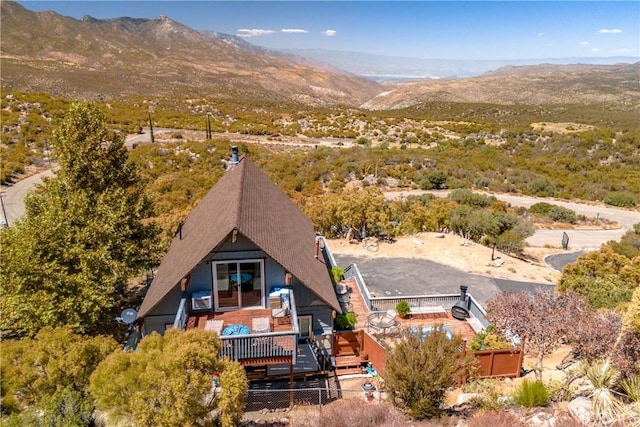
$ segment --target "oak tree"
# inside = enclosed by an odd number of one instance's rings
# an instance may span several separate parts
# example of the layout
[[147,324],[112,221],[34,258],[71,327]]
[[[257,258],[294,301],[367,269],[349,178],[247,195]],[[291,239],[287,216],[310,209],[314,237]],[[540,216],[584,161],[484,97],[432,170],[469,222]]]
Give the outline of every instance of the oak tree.
[[[205,419],[209,413],[217,411],[217,417],[223,426],[235,426],[241,418],[248,385],[243,367],[237,363],[219,357],[220,341],[213,333],[201,330],[182,331],[171,328],[163,337],[155,332],[141,340],[135,352],[114,352],[99,365],[91,378],[91,391],[96,400],[97,407],[116,417],[122,417],[130,423],[141,426],[149,425],[162,426],[192,425]],[[212,380],[213,375],[218,375],[220,389],[214,388]]]

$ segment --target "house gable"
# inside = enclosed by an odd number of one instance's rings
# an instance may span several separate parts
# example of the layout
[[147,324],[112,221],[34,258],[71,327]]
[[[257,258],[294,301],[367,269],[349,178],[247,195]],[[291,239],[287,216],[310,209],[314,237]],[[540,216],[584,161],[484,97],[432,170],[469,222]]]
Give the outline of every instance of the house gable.
[[139,310],[139,317],[143,317],[159,304],[176,285],[229,239],[233,240],[243,236],[258,247],[334,310],[340,310],[326,266],[315,256],[315,234],[312,223],[300,209],[248,158],[243,157],[237,165],[225,174],[196,207],[182,224],[162,262]]

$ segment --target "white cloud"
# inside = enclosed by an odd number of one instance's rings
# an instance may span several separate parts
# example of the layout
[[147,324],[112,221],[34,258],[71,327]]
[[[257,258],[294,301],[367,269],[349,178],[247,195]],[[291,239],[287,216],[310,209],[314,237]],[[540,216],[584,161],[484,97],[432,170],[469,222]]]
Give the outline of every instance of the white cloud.
[[248,38],[258,36],[270,35],[274,32],[273,30],[255,29],[239,29],[237,35],[237,36],[242,37]]
[[598,31],[598,33],[603,34],[614,34],[620,33],[624,32],[620,29],[607,29],[603,28]]
[[584,41],[580,43],[580,45],[585,46],[589,45],[590,43],[588,41]]
[[330,36],[329,37],[333,36],[338,32],[335,30],[329,30],[331,29],[323,31],[321,33],[326,36]]
[[308,31],[303,29],[281,29],[280,31],[284,33],[308,33]]
[[536,34],[539,36],[542,36],[546,33],[540,32]]
[[595,53],[596,53],[600,51],[600,49],[598,48],[594,48],[590,50]]

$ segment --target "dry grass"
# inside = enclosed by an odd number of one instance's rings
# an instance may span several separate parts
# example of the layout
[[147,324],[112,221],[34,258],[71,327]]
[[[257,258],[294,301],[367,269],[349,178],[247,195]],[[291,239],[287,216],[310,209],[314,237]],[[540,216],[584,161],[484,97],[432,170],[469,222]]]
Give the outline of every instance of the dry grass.
[[361,398],[339,400],[323,407],[321,412],[316,409],[300,408],[306,413],[291,413],[291,426],[300,427],[367,427],[374,426],[397,427],[437,427],[454,426],[457,420],[445,418],[432,421],[427,420],[417,421],[407,417],[387,403],[364,402]]

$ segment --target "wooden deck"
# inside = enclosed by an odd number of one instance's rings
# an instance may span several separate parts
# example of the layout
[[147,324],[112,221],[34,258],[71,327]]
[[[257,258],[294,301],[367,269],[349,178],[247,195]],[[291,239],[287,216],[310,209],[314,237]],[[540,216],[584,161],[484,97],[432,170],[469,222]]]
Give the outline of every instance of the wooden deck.
[[289,332],[293,331],[291,323],[291,315],[289,314],[283,317],[273,317],[271,309],[243,309],[234,311],[214,313],[213,312],[191,313],[187,321],[186,329],[205,329],[207,320],[219,320],[223,321],[222,329],[227,326],[235,324],[239,324],[246,325],[251,331],[251,333],[259,333],[252,330],[253,319],[264,318],[268,318],[271,332]]
[[[403,328],[442,325],[447,326],[456,335],[461,335],[463,339],[471,340],[475,336],[475,332],[469,323],[465,321],[460,321],[453,318],[448,310],[444,312],[425,313],[409,315],[406,319],[402,319],[398,316],[395,317],[398,324],[398,330]],[[343,281],[351,290],[351,298],[352,308],[358,319],[355,329],[368,330],[368,316],[370,313],[365,304],[359,289],[354,279],[350,279]],[[389,332],[393,335],[393,330]]]

